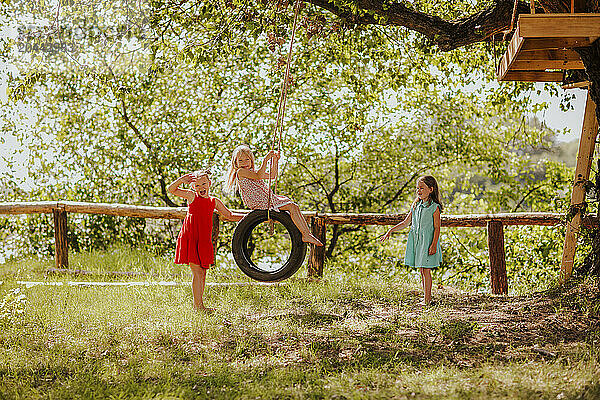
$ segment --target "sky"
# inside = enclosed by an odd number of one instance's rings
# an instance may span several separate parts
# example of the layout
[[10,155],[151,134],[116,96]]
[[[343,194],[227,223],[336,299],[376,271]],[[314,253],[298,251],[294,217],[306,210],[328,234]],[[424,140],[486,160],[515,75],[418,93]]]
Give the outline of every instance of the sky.
[[[573,110],[564,113],[559,106],[560,102],[560,98],[554,97],[551,98],[546,94],[540,97],[543,101],[547,101],[549,105],[548,109],[543,112],[538,114],[538,118],[543,121],[549,127],[555,130],[561,130],[565,128],[569,129],[570,133],[563,135],[558,135],[556,140],[567,142],[578,139],[581,133],[587,95],[587,90],[581,89],[568,89],[568,92],[575,95],[576,99],[573,103]],[[544,84],[535,84],[541,88]]]

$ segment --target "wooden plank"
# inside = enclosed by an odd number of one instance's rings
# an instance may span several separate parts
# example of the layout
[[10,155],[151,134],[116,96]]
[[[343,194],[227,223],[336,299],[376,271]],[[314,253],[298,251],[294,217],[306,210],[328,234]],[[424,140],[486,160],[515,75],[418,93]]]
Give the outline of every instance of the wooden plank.
[[187,207],[160,207],[138,206],[119,204],[93,203],[69,202],[60,202],[68,212],[99,214],[133,217],[148,218],[161,218],[184,219],[187,212]]
[[520,14],[518,21],[519,33],[526,38],[537,38],[560,37],[564,38],[577,37],[600,37],[600,14],[591,13],[561,14]]
[[[585,201],[585,194],[584,183],[589,179],[595,143],[598,132],[598,123],[595,112],[596,106],[588,91],[582,131],[579,146],[575,171],[575,177],[572,191],[571,202],[571,206],[576,208]],[[568,280],[572,274],[573,266],[577,243],[578,234],[581,222],[581,213],[577,212],[573,218],[568,222],[566,232],[561,263],[561,282]]]
[[68,260],[68,247],[67,224],[67,212],[63,209],[54,209],[53,211],[55,246],[55,267],[59,269],[64,268],[68,268],[69,265]]
[[566,38],[546,37],[544,38],[531,38],[523,39],[523,43],[521,47],[522,50],[558,49],[570,48],[568,49],[579,47],[587,47],[594,41],[587,37],[570,37]]
[[550,60],[534,60],[536,61],[524,60],[522,61],[518,59],[511,65],[510,71],[542,71],[547,69],[551,69],[555,70],[559,69],[563,70],[570,69],[585,69],[582,60],[574,61]]
[[[134,217],[176,219],[185,218],[187,207],[158,207],[117,204],[70,202],[28,202],[24,203],[16,202],[14,203],[0,203],[0,214],[25,214],[52,213],[53,209],[61,208],[68,212],[112,215]],[[442,214],[442,225],[452,227],[485,227],[490,220],[499,220],[505,225],[533,225],[552,226],[560,224],[563,216],[559,213],[533,213],[508,213],[486,214],[452,215]],[[313,211],[304,211],[303,216],[308,219],[321,218],[328,224],[381,225],[394,225],[403,220],[406,214],[350,213],[317,213]],[[250,211],[235,209],[231,211],[246,214]]]
[[45,214],[52,213],[53,209],[57,209],[57,201],[42,201],[40,202],[8,202],[0,203],[0,214],[16,215],[19,214]]
[[503,226],[502,222],[496,220],[488,221],[487,227],[488,233],[488,244],[490,267],[490,273],[491,289],[493,294],[508,294],[508,287],[506,269]]
[[516,61],[552,60],[580,61],[580,57],[578,53],[573,50],[569,49],[535,49],[533,50],[521,50],[518,55]]
[[518,25],[505,53],[501,59],[499,64],[497,74],[499,82],[500,81],[504,80],[505,74],[509,71],[510,67],[520,50],[523,44],[524,40],[520,35]]
[[[446,215],[442,214],[441,221],[441,225],[445,227],[486,227],[488,222],[492,220],[496,220],[500,221],[505,225],[536,225],[553,226],[561,223],[563,216],[559,213],[499,213],[497,214]],[[404,219],[406,214],[337,214],[319,214],[319,218],[323,218],[327,224],[380,225],[394,225],[400,222]]]
[[563,76],[562,72],[533,71],[532,71],[508,71],[505,75],[500,81],[513,81],[536,82],[562,82]]
[[567,84],[560,86],[564,89],[583,88],[587,88],[590,86],[590,82],[586,80],[587,81],[576,82],[568,84]]

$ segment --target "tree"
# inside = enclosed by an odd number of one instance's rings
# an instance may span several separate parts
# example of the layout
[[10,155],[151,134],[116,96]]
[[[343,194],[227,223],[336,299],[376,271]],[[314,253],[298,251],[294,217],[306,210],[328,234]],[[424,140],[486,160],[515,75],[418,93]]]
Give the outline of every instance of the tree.
[[[269,148],[282,76],[281,65],[291,27],[290,15],[272,4],[241,2],[190,2],[184,3],[150,2],[147,9],[132,10],[128,2],[99,2],[91,12],[75,3],[64,3],[61,8],[32,10],[45,15],[59,15],[58,19],[24,31],[19,40],[23,46],[29,45],[32,60],[15,60],[25,72],[10,82],[14,101],[29,101],[44,111],[37,131],[20,131],[21,138],[34,140],[32,161],[39,163],[38,175],[48,180],[36,193],[42,197],[175,205],[164,191],[165,183],[186,171],[214,163],[216,172],[222,170],[235,143],[250,142],[260,156]],[[301,201],[303,208],[332,212],[378,212],[405,211],[412,198],[414,179],[427,170],[441,177],[451,193],[460,184],[464,188],[478,174],[502,187],[516,188],[525,180],[510,164],[535,169],[518,149],[543,142],[545,132],[519,129],[524,111],[531,108],[531,101],[524,95],[531,85],[515,83],[497,87],[493,84],[491,47],[481,43],[447,52],[436,51],[424,37],[395,27],[355,26],[311,6],[304,9],[294,49],[293,79],[286,122],[289,132],[284,141],[285,167],[279,190]],[[363,227],[356,231],[333,227],[328,252],[331,257],[347,248],[357,248],[368,240]],[[527,203],[513,189],[481,196],[504,209]],[[337,245],[344,233],[350,233],[343,248]],[[48,146],[58,158],[44,159]],[[18,133],[18,123],[10,128]],[[107,16],[120,15],[115,21]]]

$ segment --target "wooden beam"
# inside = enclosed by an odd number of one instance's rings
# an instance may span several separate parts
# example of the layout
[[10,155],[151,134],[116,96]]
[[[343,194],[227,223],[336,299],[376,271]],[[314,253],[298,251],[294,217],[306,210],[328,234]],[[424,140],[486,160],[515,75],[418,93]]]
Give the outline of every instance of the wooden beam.
[[487,226],[488,234],[488,244],[490,267],[490,271],[491,289],[493,294],[508,294],[508,287],[506,269],[504,242],[503,224],[499,221],[493,220],[488,222]]
[[[500,213],[496,214],[449,215],[442,214],[441,223],[442,227],[486,227],[488,222],[492,220],[496,220],[501,222],[505,225],[538,225],[553,226],[562,223],[562,215],[559,213]],[[323,218],[326,224],[380,225],[394,225],[400,222],[404,219],[406,214],[319,214],[319,218]]]
[[68,260],[68,247],[67,224],[67,212],[63,209],[54,209],[53,211],[55,246],[55,267],[59,269],[64,268],[68,268],[69,265]]
[[576,82],[568,84],[567,84],[560,86],[564,89],[583,88],[587,88],[590,86],[590,82],[586,80],[587,81]]
[[511,66],[511,71],[542,71],[548,69],[560,70],[572,69],[585,69],[582,61],[580,60],[575,61],[561,60],[537,60],[533,61],[529,60],[523,60],[517,59]]
[[508,71],[500,81],[513,81],[536,82],[562,82],[563,78],[563,72],[533,71]]
[[[595,112],[596,106],[588,91],[583,124],[576,164],[575,172],[575,176],[571,198],[571,206],[578,210],[580,206],[585,200],[585,192],[584,183],[589,179],[595,143],[598,132],[598,123]],[[567,225],[561,264],[561,282],[568,280],[572,274],[573,267],[578,235],[581,222],[581,213],[577,211],[571,220]]]
[[544,38],[531,38],[523,39],[523,42],[521,46],[522,50],[530,50],[553,49],[558,49],[582,47],[587,47],[594,41],[587,37],[570,37],[564,38],[546,37]]
[[520,35],[518,25],[512,38],[509,43],[508,47],[505,53],[501,59],[498,68],[497,75],[499,81],[505,80],[504,78],[509,70],[511,65],[514,61],[522,46],[524,41]]
[[600,14],[594,13],[581,13],[573,14],[569,13],[561,14],[551,13],[549,14],[520,14],[518,21],[519,33],[526,38],[544,38],[553,37],[560,38],[583,37],[600,37]]
[[23,214],[48,214],[53,212],[53,210],[57,208],[57,201],[41,201],[39,202],[8,202],[0,203],[0,214],[14,215]]
[[576,51],[569,49],[536,49],[532,50],[521,50],[516,60],[523,61],[548,60],[557,60],[576,61],[580,60],[580,56]]
[[[187,207],[179,207],[175,208],[95,203],[67,202],[55,202],[1,203],[0,204],[0,215],[7,214],[29,214],[52,213],[54,209],[61,208],[68,212],[81,213],[86,213],[132,217],[174,219],[183,219],[186,214]],[[509,213],[454,215],[442,214],[442,226],[453,227],[485,227],[490,220],[499,220],[505,225],[529,225],[552,226],[561,224],[563,216],[561,213],[546,213],[532,212],[530,213]],[[317,213],[313,211],[304,211],[303,216],[308,219],[323,218],[326,224],[382,225],[394,225],[400,222],[405,218],[405,214],[349,213]],[[239,210],[235,209],[231,211],[247,214],[250,210]]]

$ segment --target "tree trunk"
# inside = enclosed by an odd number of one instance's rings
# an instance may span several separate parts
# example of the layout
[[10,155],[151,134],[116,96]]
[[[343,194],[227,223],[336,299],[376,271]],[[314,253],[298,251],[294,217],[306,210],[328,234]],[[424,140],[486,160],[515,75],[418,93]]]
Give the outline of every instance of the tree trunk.
[[596,105],[596,116],[598,121],[600,121],[600,40],[597,40],[587,47],[575,49],[580,56],[585,67],[585,71],[591,86],[588,88],[590,96]]

